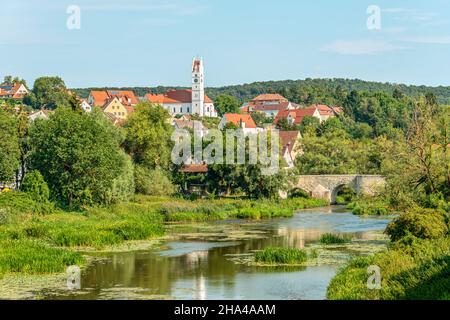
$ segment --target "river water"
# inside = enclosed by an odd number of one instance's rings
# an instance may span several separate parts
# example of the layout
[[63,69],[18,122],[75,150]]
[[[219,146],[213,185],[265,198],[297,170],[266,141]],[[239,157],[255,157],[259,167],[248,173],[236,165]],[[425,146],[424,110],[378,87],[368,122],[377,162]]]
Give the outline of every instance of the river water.
[[[371,243],[385,247],[385,241],[379,241],[380,235],[390,220],[390,217],[361,217],[353,215],[342,207],[335,207],[319,208],[300,211],[293,218],[277,219],[260,222],[226,221],[201,225],[179,226],[171,226],[169,232],[176,236],[173,240],[169,240],[150,250],[132,252],[103,254],[83,271],[80,291],[69,296],[59,296],[55,298],[90,299],[223,299],[231,300],[254,299],[326,299],[326,287],[342,263],[326,264],[303,267],[268,267],[254,266],[238,263],[231,258],[237,255],[250,253],[270,246],[300,248],[316,245],[322,233],[330,233],[350,234],[356,242]],[[357,252],[352,255],[362,254]]]

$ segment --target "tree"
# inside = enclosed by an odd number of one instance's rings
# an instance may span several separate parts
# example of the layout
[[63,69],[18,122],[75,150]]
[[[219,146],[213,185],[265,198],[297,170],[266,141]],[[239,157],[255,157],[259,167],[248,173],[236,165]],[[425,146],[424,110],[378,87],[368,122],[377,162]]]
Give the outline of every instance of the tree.
[[12,110],[6,110],[0,107],[0,181],[5,182],[10,182],[14,180],[14,175],[19,166],[20,149],[19,140],[17,129],[17,120]]
[[172,128],[169,122],[169,113],[163,107],[146,102],[143,102],[136,106],[136,110],[129,118],[124,127],[126,134],[124,145],[125,150],[132,158],[134,163],[153,169],[160,167],[167,170],[170,166],[171,162],[172,143],[171,138]]
[[215,99],[214,104],[219,115],[222,116],[226,113],[240,113],[240,108],[241,104],[240,103],[237,99],[232,96],[221,94]]
[[41,77],[35,80],[33,88],[32,93],[29,97],[24,100],[24,102],[31,105],[35,108],[41,108],[54,109],[60,106],[68,106],[71,99],[71,96],[65,85],[64,81],[59,77]]
[[299,128],[303,136],[304,135],[308,133],[311,134],[315,134],[317,133],[320,126],[320,120],[316,117],[309,116],[305,116],[302,120],[301,124],[300,124]]
[[71,207],[77,207],[88,204],[103,204],[116,201],[113,196],[118,193],[114,190],[116,180],[122,177],[126,168],[126,157],[120,147],[122,136],[119,130],[113,126],[100,110],[95,110],[91,113],[80,114],[66,107],[56,109],[55,113],[51,115],[49,120],[36,120],[30,128],[30,139],[32,150],[29,159],[30,169],[39,170],[42,174],[50,189],[52,197]]

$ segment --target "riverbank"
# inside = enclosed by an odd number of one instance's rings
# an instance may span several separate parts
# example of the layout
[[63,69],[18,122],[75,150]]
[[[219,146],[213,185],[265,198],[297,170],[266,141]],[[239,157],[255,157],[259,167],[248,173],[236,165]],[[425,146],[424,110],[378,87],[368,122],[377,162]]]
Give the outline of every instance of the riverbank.
[[166,234],[166,225],[171,224],[189,222],[200,222],[233,219],[245,219],[256,220],[283,217],[293,217],[294,210],[324,206],[324,201],[302,198],[274,201],[265,200],[227,199],[203,200],[190,201],[176,198],[136,196],[128,203],[123,203],[106,207],[87,207],[80,211],[65,211],[49,203],[41,204],[32,200],[22,193],[7,193],[0,196],[0,277],[5,274],[47,274],[64,272],[66,267],[74,264],[83,265],[86,257],[81,253],[96,250],[127,250],[127,246],[131,249],[140,246],[149,247],[149,242],[163,238]]

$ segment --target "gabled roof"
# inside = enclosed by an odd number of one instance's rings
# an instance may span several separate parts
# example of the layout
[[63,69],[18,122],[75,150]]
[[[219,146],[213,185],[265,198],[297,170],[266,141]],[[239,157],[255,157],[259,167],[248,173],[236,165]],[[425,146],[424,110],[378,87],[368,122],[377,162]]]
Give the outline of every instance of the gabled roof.
[[225,114],[224,116],[226,120],[227,123],[232,123],[238,127],[241,127],[241,122],[245,123],[245,128],[256,128],[256,125],[254,121],[250,115],[244,114]]
[[317,105],[312,105],[305,109],[316,109],[319,111],[320,115],[325,116],[327,115],[332,116],[338,114],[342,112],[341,108],[337,107],[332,107],[325,105],[315,104]]
[[254,109],[252,110],[259,111],[276,111],[285,110],[289,107],[290,103],[288,102],[283,102],[275,104],[257,105],[252,108]]
[[294,118],[294,123],[296,124],[300,124],[304,117],[307,116],[314,116],[315,111],[316,113],[316,108],[307,108],[305,109],[281,110],[274,119],[274,123],[277,124],[280,119],[285,118],[287,119],[289,116],[293,118]]
[[[181,90],[170,90],[163,94],[146,94],[145,97],[149,102],[160,104],[171,104],[188,103],[192,103],[192,90],[186,89]],[[204,102],[207,103],[214,103],[205,93]]]
[[123,99],[124,98],[127,100],[125,101],[121,101],[125,104],[128,104],[128,99],[130,99],[130,103],[131,105],[135,105],[139,103],[139,101],[135,95],[133,91],[129,90],[107,90],[107,94],[111,97],[112,96],[116,96]]
[[251,100],[252,101],[256,102],[259,101],[272,101],[283,100],[287,100],[287,99],[279,94],[261,94]]
[[105,102],[109,99],[109,96],[107,92],[105,91],[96,91],[92,90],[90,93],[94,101],[94,106],[104,106]]
[[282,154],[285,154],[286,150],[290,153],[292,152],[296,141],[301,137],[301,135],[299,131],[279,131],[280,142],[282,146]]

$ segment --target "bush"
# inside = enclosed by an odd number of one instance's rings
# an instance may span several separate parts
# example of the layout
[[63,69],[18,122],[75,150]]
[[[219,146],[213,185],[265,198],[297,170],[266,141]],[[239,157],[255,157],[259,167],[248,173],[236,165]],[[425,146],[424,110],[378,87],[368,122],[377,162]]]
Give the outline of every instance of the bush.
[[41,202],[47,202],[49,198],[49,190],[48,186],[40,172],[36,170],[34,170],[27,173],[26,174],[20,187],[21,191],[26,193],[34,200]]
[[134,172],[134,167],[130,157],[124,153],[122,153],[123,161],[124,165],[123,170],[119,176],[113,181],[111,189],[106,194],[106,198],[105,203],[110,204],[115,203],[124,202],[128,201],[135,191]]
[[[429,299],[433,300],[440,299],[447,299],[450,295],[450,237],[431,240],[418,239],[413,245],[404,245],[396,244],[387,252],[377,254],[373,256],[357,258],[351,261],[347,266],[340,270],[330,283],[327,290],[327,298],[337,300],[382,300]],[[381,268],[382,274],[380,290],[372,290],[367,287],[367,282],[370,275],[366,269],[373,264]]]
[[352,202],[347,205],[347,208],[352,210],[352,213],[356,215],[385,215],[390,214],[389,205],[381,201],[368,199],[365,199],[353,202]]
[[307,260],[307,255],[305,251],[299,249],[293,248],[271,248],[271,247],[255,253],[255,262],[260,262],[276,264],[291,264],[302,263]]
[[442,211],[430,209],[414,209],[402,214],[388,225],[385,232],[390,236],[392,241],[398,241],[407,236],[411,236],[423,239],[436,239],[444,236],[449,232],[448,215]]
[[320,239],[320,243],[325,244],[342,244],[347,243],[351,241],[351,237],[344,235],[336,235],[329,233],[325,233],[327,234],[323,234]]
[[135,180],[136,192],[144,195],[165,196],[172,195],[176,190],[174,186],[167,176],[164,171],[158,168],[154,170],[151,170],[143,166],[137,165],[135,168]]

